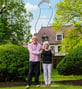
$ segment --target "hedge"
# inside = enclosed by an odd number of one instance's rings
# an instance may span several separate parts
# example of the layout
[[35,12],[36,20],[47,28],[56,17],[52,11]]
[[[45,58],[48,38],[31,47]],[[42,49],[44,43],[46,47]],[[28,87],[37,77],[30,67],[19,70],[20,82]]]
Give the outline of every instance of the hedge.
[[28,71],[29,53],[27,49],[28,48],[26,48],[19,46],[11,44],[4,44],[6,45],[1,45],[0,48],[0,81],[25,81],[25,79],[27,76]]
[[64,57],[64,60],[63,58],[57,66],[57,71],[58,69],[59,74],[68,75],[73,75],[71,74],[76,75],[81,75],[82,73],[82,46],[78,47],[70,52],[67,56]]

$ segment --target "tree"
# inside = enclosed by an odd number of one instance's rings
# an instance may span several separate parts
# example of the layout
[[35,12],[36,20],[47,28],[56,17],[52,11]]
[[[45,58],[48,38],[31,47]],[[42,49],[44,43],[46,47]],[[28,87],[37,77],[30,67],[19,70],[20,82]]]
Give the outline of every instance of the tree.
[[63,75],[61,74],[66,75],[81,75],[82,73],[82,46],[78,46],[80,47],[76,48],[73,50],[61,60],[57,66],[57,69],[59,73],[59,74]]
[[30,32],[30,29],[31,27],[29,23],[32,19],[33,17],[32,13],[30,12],[27,13],[25,7],[25,3],[24,5],[23,0],[0,0],[0,44],[4,43],[5,41],[9,41],[15,44],[19,44],[19,45],[28,43],[30,39],[31,35],[32,36]]
[[73,49],[81,45],[82,45],[82,0],[62,0],[64,1],[60,1],[56,6],[57,10],[55,15],[54,22],[52,26],[54,28],[58,29],[65,25],[71,25],[75,27],[75,28],[72,29],[68,31],[68,34],[64,36],[64,40],[62,42],[63,47],[61,47],[61,52],[63,52],[64,47],[67,53],[71,51]]
[[3,44],[5,45],[0,45],[0,82],[16,81],[25,81],[28,73],[29,63],[29,51],[27,50],[28,49],[17,45],[9,44]]

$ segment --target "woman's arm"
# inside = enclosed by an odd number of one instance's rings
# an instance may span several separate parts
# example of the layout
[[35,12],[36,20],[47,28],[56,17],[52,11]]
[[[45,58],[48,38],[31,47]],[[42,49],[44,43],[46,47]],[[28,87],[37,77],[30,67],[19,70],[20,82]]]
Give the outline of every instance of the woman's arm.
[[55,53],[54,50],[51,50],[51,53],[54,54]]
[[42,54],[43,50],[40,50],[40,54]]
[[42,54],[43,50],[40,50],[40,55],[42,61]]

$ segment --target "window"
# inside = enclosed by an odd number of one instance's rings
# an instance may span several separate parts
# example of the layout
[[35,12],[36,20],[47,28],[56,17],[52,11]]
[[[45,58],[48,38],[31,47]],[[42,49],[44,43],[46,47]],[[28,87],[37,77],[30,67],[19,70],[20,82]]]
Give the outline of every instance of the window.
[[43,41],[48,41],[48,37],[42,37],[42,41],[45,42]]
[[58,46],[58,52],[60,52],[60,50],[61,46]]
[[49,47],[53,50],[54,50],[54,46]]
[[57,40],[60,41],[62,40],[62,35],[57,35]]

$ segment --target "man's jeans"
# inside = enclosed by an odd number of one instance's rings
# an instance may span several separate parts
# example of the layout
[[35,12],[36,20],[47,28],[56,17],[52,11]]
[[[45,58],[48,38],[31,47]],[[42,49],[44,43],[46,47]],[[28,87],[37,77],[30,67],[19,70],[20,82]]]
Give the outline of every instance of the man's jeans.
[[35,70],[35,85],[39,84],[39,80],[40,68],[40,62],[30,62],[29,65],[29,69],[28,78],[27,85],[31,85],[32,83],[32,77]]

